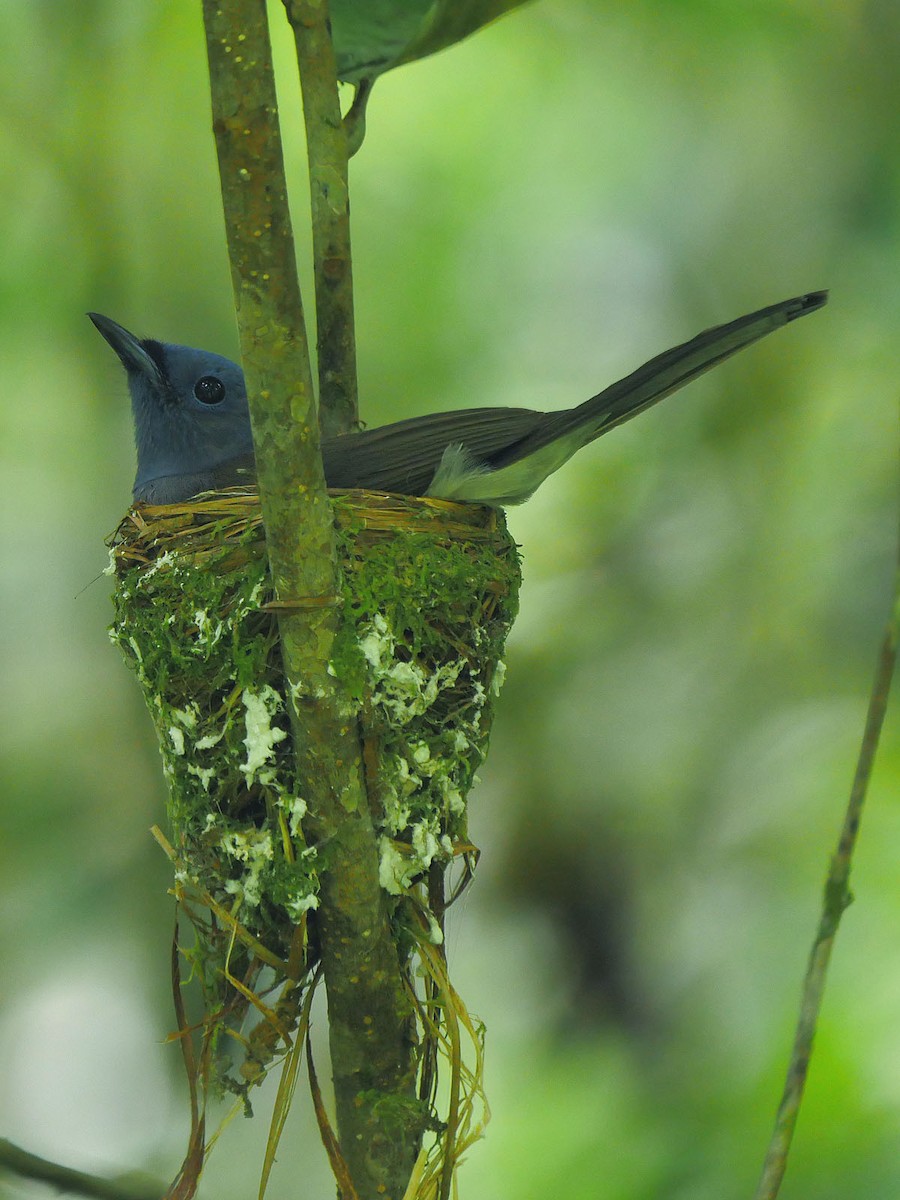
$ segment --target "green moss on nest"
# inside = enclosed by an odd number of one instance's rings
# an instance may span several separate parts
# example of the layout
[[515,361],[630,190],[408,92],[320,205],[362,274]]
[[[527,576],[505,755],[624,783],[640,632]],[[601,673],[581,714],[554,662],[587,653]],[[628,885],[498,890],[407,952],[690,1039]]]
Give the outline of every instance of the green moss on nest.
[[[296,925],[317,904],[316,850],[303,841],[304,787],[296,777],[274,614],[262,607],[272,599],[255,495],[237,492],[182,506],[134,509],[121,525],[112,546],[117,583],[111,635],[135,670],[157,730],[169,792],[169,817],[179,883],[197,897],[207,893],[280,960],[288,959]],[[495,696],[502,678],[502,650],[514,616],[519,582],[518,556],[499,513],[411,498],[349,494],[334,497],[342,580],[342,619],[329,669],[342,682],[359,722],[371,805],[380,841],[382,887],[398,898],[434,864],[445,866],[467,846],[466,797],[486,751]],[[204,920],[195,961],[223,969],[222,952]]]

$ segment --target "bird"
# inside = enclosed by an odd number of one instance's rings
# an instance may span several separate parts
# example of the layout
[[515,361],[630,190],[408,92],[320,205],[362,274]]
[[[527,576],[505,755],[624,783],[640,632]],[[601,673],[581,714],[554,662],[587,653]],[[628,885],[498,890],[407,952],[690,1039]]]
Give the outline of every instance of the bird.
[[[784,325],[823,307],[829,293],[820,290],[782,301],[710,329],[659,355],[575,408],[547,412],[498,406],[436,412],[322,439],[321,448],[326,484],[334,490],[365,489],[498,507],[522,503],[580,448],[666,397],[733,354]],[[246,387],[241,366],[215,353],[147,338],[140,339],[109,317],[93,312],[88,315],[125,368],[131,401],[137,458],[133,500],[158,505],[182,503],[201,493],[254,482],[255,464]]]

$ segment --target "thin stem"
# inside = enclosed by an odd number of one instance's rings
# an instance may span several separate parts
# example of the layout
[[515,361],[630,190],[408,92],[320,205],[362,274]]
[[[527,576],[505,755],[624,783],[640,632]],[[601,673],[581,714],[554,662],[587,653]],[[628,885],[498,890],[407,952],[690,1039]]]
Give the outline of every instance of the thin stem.
[[359,150],[363,143],[366,131],[366,117],[367,107],[374,81],[373,79],[362,79],[357,83],[353,101],[343,121],[348,147],[348,157],[352,158]]
[[319,418],[323,435],[330,436],[352,430],[358,426],[358,400],[348,188],[348,138],[341,114],[337,83],[335,57],[328,24],[328,7],[325,0],[284,0],[287,14],[294,33],[306,131],[311,199],[319,382]]
[[799,1015],[784,1090],[754,1200],[774,1200],[780,1189],[803,1096],[833,943],[842,914],[852,900],[849,884],[852,857],[857,840],[867,789],[884,720],[895,666],[900,625],[900,576],[898,572],[893,608],[882,642],[868,708],[865,728],[849,800],[837,848],[831,862],[824,890],[823,906],[804,981]]

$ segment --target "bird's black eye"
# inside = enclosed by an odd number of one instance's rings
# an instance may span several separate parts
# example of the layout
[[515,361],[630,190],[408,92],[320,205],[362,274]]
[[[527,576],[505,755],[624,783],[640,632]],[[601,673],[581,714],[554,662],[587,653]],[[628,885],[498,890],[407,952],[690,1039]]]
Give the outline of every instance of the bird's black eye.
[[225,398],[226,390],[224,384],[217,376],[204,376],[195,383],[193,392],[196,399],[206,405],[214,405],[219,403]]

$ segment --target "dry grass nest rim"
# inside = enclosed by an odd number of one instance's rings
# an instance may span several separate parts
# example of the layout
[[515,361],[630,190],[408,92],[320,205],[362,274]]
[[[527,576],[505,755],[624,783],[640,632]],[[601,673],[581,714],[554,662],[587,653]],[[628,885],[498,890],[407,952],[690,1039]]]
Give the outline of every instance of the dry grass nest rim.
[[[123,566],[144,562],[215,524],[224,542],[236,541],[262,526],[262,516],[257,488],[241,487],[201,494],[183,503],[168,505],[152,505],[139,502],[131,507],[109,540]],[[420,531],[443,536],[449,540],[490,541],[503,536],[497,511],[487,506],[457,503],[434,498],[361,490],[345,491],[329,490],[337,528],[355,528],[361,538],[374,540],[401,531]]]

